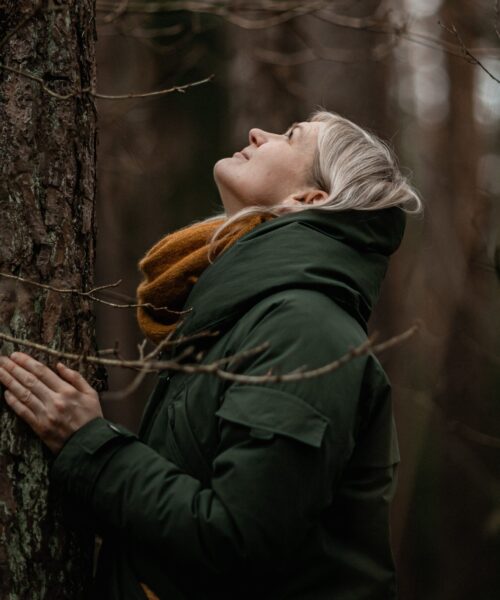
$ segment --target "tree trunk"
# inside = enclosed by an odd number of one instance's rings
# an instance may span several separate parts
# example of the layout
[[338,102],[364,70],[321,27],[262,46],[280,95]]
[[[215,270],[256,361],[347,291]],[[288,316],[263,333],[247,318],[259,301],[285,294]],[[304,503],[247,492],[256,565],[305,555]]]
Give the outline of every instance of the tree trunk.
[[[411,361],[403,352],[393,358],[394,371],[406,389],[400,393],[406,450],[413,437],[414,482],[409,483],[399,510],[402,531],[400,555],[400,597],[405,600],[417,600],[430,597],[442,600],[496,597],[499,584],[498,547],[494,542],[498,532],[497,510],[500,488],[495,477],[500,429],[497,407],[500,372],[498,366],[500,311],[499,281],[494,266],[494,244],[498,229],[491,199],[481,190],[478,180],[478,165],[481,155],[487,151],[486,139],[475,120],[474,108],[478,70],[461,57],[445,54],[442,60],[449,87],[447,116],[410,139],[420,155],[416,162],[426,208],[426,216],[414,269],[409,272],[397,319],[408,323],[413,315],[422,318],[425,326],[412,344]],[[448,27],[455,26],[466,46],[472,48],[481,43],[481,14],[475,4],[448,0],[435,17]],[[443,40],[456,42],[448,32],[442,31]],[[405,480],[413,476],[407,465]]]
[[[0,151],[2,156],[0,186],[0,271],[57,287],[85,289],[92,287],[95,252],[95,187],[96,113],[92,96],[79,90],[95,86],[95,8],[93,0],[9,0],[0,4],[0,41],[1,47],[0,90]],[[48,490],[49,452],[32,433],[7,407],[1,396],[0,405],[0,598],[9,600],[76,599],[82,597],[91,574],[93,536],[65,523],[60,501]],[[95,354],[95,326],[91,303],[87,298],[71,294],[63,294],[0,277],[0,332],[66,351]],[[19,348],[53,367],[55,360],[24,346],[4,342],[0,351],[4,356]],[[39,81],[5,69],[4,65],[37,76],[53,93],[72,96],[61,100],[47,92]],[[82,373],[97,390],[101,387],[102,374],[81,368]]]
[[[450,110],[450,149],[448,153],[451,197],[449,216],[461,246],[461,254],[450,259],[459,267],[460,283],[456,290],[456,310],[450,314],[450,332],[443,358],[442,374],[433,398],[451,424],[451,432],[441,438],[439,445],[438,497],[441,525],[437,542],[440,552],[440,573],[439,598],[446,600],[464,600],[474,597],[482,598],[495,597],[498,593],[500,582],[498,563],[500,556],[498,544],[498,525],[494,521],[500,498],[500,488],[496,474],[499,454],[500,420],[497,407],[500,378],[498,358],[500,322],[500,285],[494,266],[493,245],[497,232],[492,199],[481,190],[478,181],[478,160],[485,147],[474,118],[474,88],[477,75],[468,63],[449,59],[451,97]],[[480,13],[475,5],[447,0],[442,11],[447,23],[454,23],[468,48],[480,44]]]

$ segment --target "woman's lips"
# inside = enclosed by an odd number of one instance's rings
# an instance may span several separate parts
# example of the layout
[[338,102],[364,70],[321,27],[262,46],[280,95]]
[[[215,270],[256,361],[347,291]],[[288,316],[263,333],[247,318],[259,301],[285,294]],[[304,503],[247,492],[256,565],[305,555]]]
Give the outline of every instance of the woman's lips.
[[243,153],[239,152],[235,152],[233,155],[233,157],[237,157],[241,158],[245,160],[248,160],[246,156]]

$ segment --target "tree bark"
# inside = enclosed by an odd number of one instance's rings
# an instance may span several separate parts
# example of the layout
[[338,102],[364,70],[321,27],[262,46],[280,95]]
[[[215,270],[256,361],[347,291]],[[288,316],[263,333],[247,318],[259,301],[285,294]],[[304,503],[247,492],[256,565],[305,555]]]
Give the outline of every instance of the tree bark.
[[[95,86],[95,8],[93,0],[9,0],[0,4],[0,124],[1,179],[0,185],[0,271],[57,287],[87,289],[92,288],[95,251],[96,113],[92,96],[79,90]],[[91,575],[93,536],[66,522],[59,498],[49,492],[48,477],[51,455],[27,426],[8,409],[2,395],[0,402],[0,598],[9,600],[76,599],[82,597]],[[31,340],[65,351],[95,353],[95,324],[90,301],[82,296],[62,294],[0,277],[0,332]],[[55,361],[28,348],[4,343],[0,350],[4,356],[19,348],[53,367]],[[38,81],[5,69],[4,65],[40,77],[47,88],[60,95],[74,94],[64,100],[49,94]],[[82,368],[81,372],[96,389],[102,388],[103,373]]]

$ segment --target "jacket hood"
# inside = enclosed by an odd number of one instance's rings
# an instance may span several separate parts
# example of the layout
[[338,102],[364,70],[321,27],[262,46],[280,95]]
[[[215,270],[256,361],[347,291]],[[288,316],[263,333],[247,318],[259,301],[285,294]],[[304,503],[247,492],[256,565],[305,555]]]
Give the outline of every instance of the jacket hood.
[[390,256],[399,247],[404,233],[406,218],[404,211],[397,207],[370,211],[349,210],[340,212],[312,209],[277,217],[257,225],[216,258],[202,274],[188,296],[184,308],[192,310],[177,329],[175,334],[189,335],[207,329],[221,327],[236,320],[264,297],[289,288],[309,289],[321,292],[340,305],[357,320],[366,332],[369,317],[378,298]]

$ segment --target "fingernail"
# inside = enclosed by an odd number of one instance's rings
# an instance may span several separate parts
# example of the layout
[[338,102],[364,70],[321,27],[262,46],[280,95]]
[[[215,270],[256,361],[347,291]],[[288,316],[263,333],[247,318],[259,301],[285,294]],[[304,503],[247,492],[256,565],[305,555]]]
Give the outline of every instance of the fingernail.
[[19,353],[17,352],[15,352],[10,355],[10,356],[11,359],[15,359],[19,357]]

